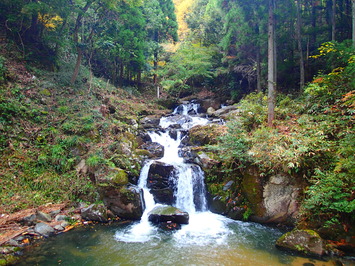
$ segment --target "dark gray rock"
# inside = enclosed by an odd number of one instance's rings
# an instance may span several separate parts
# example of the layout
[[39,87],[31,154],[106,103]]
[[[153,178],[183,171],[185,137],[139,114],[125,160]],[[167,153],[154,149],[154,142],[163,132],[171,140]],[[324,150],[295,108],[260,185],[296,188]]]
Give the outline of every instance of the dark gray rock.
[[209,205],[209,210],[214,213],[221,214],[225,214],[227,212],[227,208],[225,200],[220,196],[214,196],[210,201]]
[[159,127],[160,120],[160,116],[150,115],[152,116],[147,116],[143,118],[140,122],[140,124],[143,128],[148,129],[155,129]]
[[32,214],[32,215],[27,216],[22,219],[21,222],[24,225],[30,226],[35,224],[36,218],[37,220],[36,214]]
[[105,206],[102,204],[93,204],[85,208],[84,207],[81,211],[81,216],[84,220],[91,221],[104,222],[108,222],[107,210]]
[[154,142],[149,142],[151,143],[146,143],[141,146],[142,149],[149,151],[150,155],[151,154],[150,158],[160,159],[161,158],[164,156],[164,146],[161,145],[161,144]]
[[143,196],[143,190],[135,185],[129,184],[130,185],[122,186],[109,185],[98,188],[103,200],[105,206],[116,216],[127,219],[138,220],[140,219],[144,211],[145,207]]
[[174,174],[175,166],[171,165],[157,161],[151,164],[148,174],[147,185],[153,195],[155,202],[170,205],[174,204],[174,188],[175,190],[174,181]]
[[39,223],[34,227],[34,231],[39,234],[43,236],[47,237],[54,233],[55,231],[52,227],[45,223]]
[[153,209],[148,215],[148,220],[153,223],[156,224],[164,223],[169,222],[179,224],[188,224],[189,220],[189,214],[177,208],[172,206],[168,206],[164,205],[165,206],[158,206]]

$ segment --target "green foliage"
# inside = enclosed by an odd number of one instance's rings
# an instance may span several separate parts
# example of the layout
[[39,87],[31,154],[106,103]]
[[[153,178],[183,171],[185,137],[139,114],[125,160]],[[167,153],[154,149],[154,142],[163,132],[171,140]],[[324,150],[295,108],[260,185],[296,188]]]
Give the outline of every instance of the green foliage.
[[2,84],[5,80],[5,75],[7,71],[5,64],[5,59],[4,57],[0,55],[0,84]]
[[317,216],[325,222],[337,223],[341,222],[340,217],[345,217],[348,213],[353,221],[355,220],[355,201],[353,197],[353,191],[355,190],[355,186],[353,178],[354,177],[355,163],[352,164],[350,171],[346,173],[332,172],[325,172],[317,171],[312,182],[313,183],[306,192],[307,198],[304,202],[303,207],[308,215]]
[[240,118],[241,125],[245,130],[249,132],[254,129],[255,129],[264,124],[267,120],[267,107],[266,109],[267,97],[262,93],[252,93],[248,95],[238,103],[238,107],[241,111]]
[[235,121],[228,123],[228,130],[227,134],[223,135],[224,136],[219,137],[219,144],[215,146],[209,146],[210,149],[218,152],[219,157],[223,160],[225,165],[231,167],[232,169],[236,166],[240,168],[245,167],[247,163],[250,163],[251,159],[247,152],[250,148],[250,144],[246,133],[243,129],[242,124],[238,121]]
[[212,47],[208,48],[189,43],[184,43],[170,59],[161,71],[160,73],[161,79],[161,83],[164,89],[174,93],[184,91],[203,84],[206,80],[213,77],[212,66],[212,62],[213,54],[217,51]]

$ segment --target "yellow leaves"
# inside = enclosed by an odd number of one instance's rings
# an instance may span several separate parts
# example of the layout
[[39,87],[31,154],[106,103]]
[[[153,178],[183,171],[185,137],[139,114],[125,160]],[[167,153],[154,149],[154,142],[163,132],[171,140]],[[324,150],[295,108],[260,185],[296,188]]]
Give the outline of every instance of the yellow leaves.
[[331,42],[325,42],[327,43],[323,43],[318,49],[319,53],[320,54],[311,56],[309,57],[312,58],[316,59],[326,55],[332,52],[337,52],[337,49],[335,49],[335,44]]
[[63,22],[63,20],[60,16],[56,15],[43,14],[39,13],[38,15],[38,19],[43,25],[46,29],[51,30],[55,30],[55,28]]
[[349,65],[350,64],[355,63],[355,55],[353,55],[351,56],[350,57],[348,60]]

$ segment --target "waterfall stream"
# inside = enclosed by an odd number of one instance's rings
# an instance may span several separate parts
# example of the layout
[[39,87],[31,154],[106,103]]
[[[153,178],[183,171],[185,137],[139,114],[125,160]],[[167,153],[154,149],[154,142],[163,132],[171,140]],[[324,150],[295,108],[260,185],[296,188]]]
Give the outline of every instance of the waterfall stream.
[[[164,148],[164,154],[162,158],[156,161],[167,163],[175,167],[176,178],[174,178],[175,191],[174,196],[176,200],[174,206],[189,213],[190,221],[188,225],[184,225],[181,231],[176,232],[173,236],[177,239],[184,239],[185,242],[192,242],[216,240],[222,241],[225,235],[232,233],[225,225],[229,220],[218,215],[208,212],[204,179],[204,174],[202,170],[198,165],[185,163],[183,157],[179,156],[179,151],[181,147],[181,142],[184,137],[181,130],[173,129],[174,135],[169,127],[178,123],[182,130],[188,130],[194,126],[199,125],[204,125],[210,122],[208,119],[200,116],[198,111],[199,105],[195,103],[189,103],[178,106],[170,116],[163,117],[160,121],[160,125],[163,131],[153,131],[148,133],[152,141],[161,144]],[[119,241],[132,242],[143,242],[148,241],[155,237],[156,229],[153,225],[148,222],[148,214],[153,208],[160,204],[154,204],[153,196],[147,187],[147,182],[149,169],[153,161],[147,161],[143,167],[139,179],[138,186],[143,189],[146,208],[140,222],[134,225],[124,232],[120,231],[115,234],[115,238]]]

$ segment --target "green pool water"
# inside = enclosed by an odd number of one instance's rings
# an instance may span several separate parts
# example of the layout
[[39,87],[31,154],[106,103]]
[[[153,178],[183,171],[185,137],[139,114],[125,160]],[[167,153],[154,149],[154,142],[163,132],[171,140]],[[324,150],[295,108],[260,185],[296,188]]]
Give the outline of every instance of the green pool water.
[[334,262],[317,260],[295,256],[279,250],[274,247],[275,240],[283,234],[279,230],[252,223],[245,223],[228,219],[211,213],[203,214],[189,225],[185,226],[179,231],[169,232],[153,227],[141,234],[134,231],[140,223],[86,226],[40,241],[33,247],[28,248],[18,265],[85,265],[89,266],[104,265],[251,265],[335,265]]

